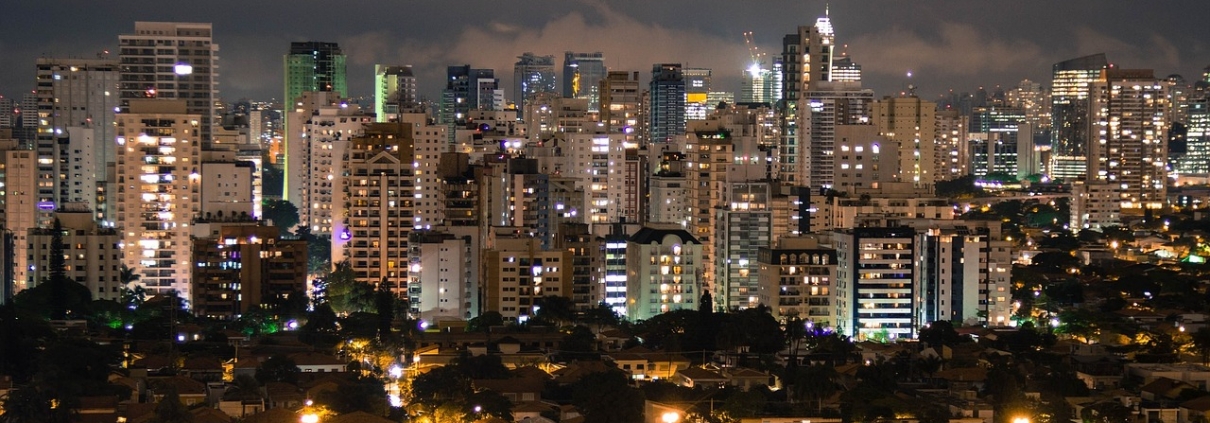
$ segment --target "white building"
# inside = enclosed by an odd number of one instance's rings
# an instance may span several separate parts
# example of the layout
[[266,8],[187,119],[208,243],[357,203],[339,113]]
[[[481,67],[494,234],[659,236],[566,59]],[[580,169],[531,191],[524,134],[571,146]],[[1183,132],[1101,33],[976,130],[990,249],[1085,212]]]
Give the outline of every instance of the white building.
[[119,152],[116,167],[116,221],[123,234],[123,263],[140,275],[139,283],[151,294],[166,294],[175,289],[183,298],[190,298],[191,252],[190,223],[201,210],[200,162],[202,120],[199,115],[187,113],[186,100],[147,100],[131,99],[128,104],[130,112],[118,115],[117,136]]
[[[119,63],[111,59],[68,59],[38,58],[37,63],[37,109],[26,111],[38,118],[38,132],[36,146],[40,161],[40,175],[54,182],[50,196],[41,195],[41,201],[51,201],[56,204],[84,202],[91,210],[102,211],[97,203],[97,183],[108,179],[106,164],[115,161],[114,134],[114,108],[119,105]],[[67,139],[69,144],[60,144],[60,139]]]
[[345,173],[343,158],[349,145],[349,140],[361,134],[365,125],[373,121],[373,117],[348,104],[333,92],[304,92],[295,103],[289,114],[287,131],[297,135],[290,138],[287,148],[285,171],[287,180],[283,195],[299,209],[299,224],[310,228],[312,234],[325,235],[334,233],[335,219],[339,218],[343,203],[336,201]]
[[377,122],[390,122],[391,117],[401,113],[400,105],[408,106],[417,102],[417,90],[416,79],[411,65],[397,66],[375,64],[375,114]]
[[1133,70],[1107,69],[1102,72],[1100,79],[1090,85],[1090,125],[1087,169],[1089,178],[1119,187],[1121,207],[1141,213],[1141,209],[1158,209],[1165,206],[1168,153],[1169,104],[1168,99],[1169,85],[1154,77],[1153,70]]
[[833,231],[833,237],[837,253],[836,314],[834,325],[840,333],[860,339],[889,339],[913,337],[917,331],[915,292],[915,260],[914,252],[915,230],[909,227],[880,228],[876,227],[860,227]]
[[913,223],[918,232],[916,245],[919,267],[916,274],[917,323],[922,324],[940,320],[953,321],[956,325],[970,325],[1007,326],[1012,312],[1011,283],[1012,254],[1010,241],[1003,241],[999,221],[933,221]]
[[448,125],[429,125],[423,113],[401,113],[398,121],[411,124],[414,153],[413,163],[415,179],[414,193],[415,197],[414,206],[415,212],[412,225],[415,229],[428,229],[443,224],[445,220],[445,209],[441,194],[441,179],[438,170],[442,154],[450,151],[447,134]]
[[633,321],[644,320],[665,312],[682,309],[697,309],[703,292],[702,276],[704,272],[702,250],[702,244],[689,233],[681,229],[663,229],[644,227],[626,241],[626,262],[627,270],[626,293],[626,317]]
[[476,310],[471,309],[472,298],[479,294],[473,283],[471,272],[479,263],[471,261],[478,256],[471,252],[472,242],[470,237],[459,237],[452,234],[441,232],[422,231],[413,233],[409,241],[410,279],[408,290],[409,301],[416,317],[427,322],[434,322],[441,319],[456,320],[463,320],[471,318]]
[[898,143],[887,141],[880,135],[874,125],[835,125],[833,132],[834,150],[831,155],[832,164],[831,188],[841,192],[854,192],[858,189],[878,188],[883,184],[897,181],[899,166],[899,150]]
[[1075,230],[1092,229],[1097,230],[1106,226],[1117,225],[1121,224],[1121,209],[1120,186],[1109,182],[1087,181],[1076,181],[1071,184],[1070,221],[1070,229]]

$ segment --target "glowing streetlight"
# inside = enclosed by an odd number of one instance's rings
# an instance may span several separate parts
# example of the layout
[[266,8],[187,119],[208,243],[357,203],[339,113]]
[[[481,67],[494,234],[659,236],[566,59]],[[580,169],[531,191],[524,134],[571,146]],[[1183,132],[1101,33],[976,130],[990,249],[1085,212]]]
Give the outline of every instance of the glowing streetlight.
[[300,418],[300,423],[319,423],[319,416],[314,413],[305,413]]
[[663,413],[661,419],[663,423],[677,423],[680,419],[680,413],[670,411]]
[[1031,423],[1031,420],[1027,417],[1017,417],[1012,420],[1012,423]]

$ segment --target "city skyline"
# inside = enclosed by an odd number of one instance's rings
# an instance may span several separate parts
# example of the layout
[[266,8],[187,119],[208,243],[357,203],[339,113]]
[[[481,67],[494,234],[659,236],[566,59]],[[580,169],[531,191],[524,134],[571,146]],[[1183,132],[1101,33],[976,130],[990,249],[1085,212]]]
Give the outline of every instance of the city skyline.
[[[315,8],[293,2],[288,11],[279,3],[238,3],[240,14],[229,13],[238,5],[232,2],[208,3],[206,8],[137,1],[103,5],[69,0],[48,5],[20,3],[9,6],[9,16],[39,18],[14,20],[0,29],[0,52],[17,64],[0,69],[0,94],[15,97],[34,86],[34,66],[20,66],[39,57],[93,57],[107,49],[116,58],[117,34],[129,32],[133,21],[213,22],[216,43],[221,44],[220,96],[225,100],[279,98],[282,79],[280,60],[292,41],[339,42],[349,57],[349,89],[355,97],[373,94],[373,64],[412,64],[416,69],[419,94],[435,100],[447,65],[464,64],[495,69],[502,80],[510,80],[516,56],[527,51],[558,56],[567,51],[602,51],[611,70],[643,70],[655,63],[672,62],[715,70],[715,89],[739,92],[740,71],[750,59],[741,33],[751,30],[762,53],[776,54],[781,34],[788,28],[813,21],[829,7],[839,42],[865,71],[866,84],[880,96],[902,92],[910,82],[924,98],[934,98],[948,90],[973,91],[979,86],[1011,85],[1024,78],[1046,82],[1052,63],[1088,54],[1105,53],[1111,62],[1125,68],[1154,68],[1158,77],[1179,73],[1191,81],[1210,61],[1210,29],[1198,23],[1197,15],[1179,11],[1195,9],[1196,1],[1165,1],[1162,7],[1136,2],[1102,4],[1091,0],[1059,3],[998,4],[992,14],[985,5],[953,1],[902,3],[848,2],[828,6],[823,2],[773,3],[754,13],[747,5],[718,2],[644,4],[639,2],[527,2],[517,7],[502,8],[491,2],[381,4],[362,1],[321,14],[300,12]],[[478,22],[463,18],[466,8],[485,11]],[[73,31],[39,32],[40,26],[70,27]],[[359,25],[326,24],[343,21]],[[284,19],[263,19],[276,14]]]

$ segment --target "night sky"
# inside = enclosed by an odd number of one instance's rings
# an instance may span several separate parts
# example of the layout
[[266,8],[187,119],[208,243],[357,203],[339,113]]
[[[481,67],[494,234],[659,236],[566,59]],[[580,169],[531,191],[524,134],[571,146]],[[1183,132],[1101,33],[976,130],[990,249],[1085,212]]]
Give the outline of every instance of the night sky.
[[[510,1],[351,0],[347,1],[179,0],[46,0],[9,2],[0,12],[0,94],[15,96],[34,87],[34,61],[38,56],[93,57],[102,50],[116,51],[117,34],[132,32],[135,20],[212,22],[220,49],[220,96],[230,102],[244,97],[259,100],[282,97],[282,57],[292,41],[338,41],[349,57],[349,86],[353,96],[371,93],[374,63],[415,65],[421,94],[436,99],[442,87],[445,65],[467,63],[496,69],[503,89],[510,91],[514,58],[525,51],[554,55],[561,69],[563,51],[603,51],[610,70],[639,70],[648,78],[653,62],[677,62],[714,69],[714,90],[739,91],[739,75],[749,56],[741,33],[752,30],[761,52],[779,53],[781,36],[824,15],[823,1],[708,0]],[[1065,59],[1104,51],[1112,63],[1125,68],[1154,68],[1158,76],[1178,73],[1193,81],[1210,62],[1210,5],[1204,0],[1166,1],[1034,0],[1012,1],[845,1],[830,5],[837,40],[863,68],[866,85],[882,96],[904,90],[909,69],[922,97],[932,98],[950,89],[973,92],[978,86],[1013,85],[1025,77],[1049,84],[1050,65]]]

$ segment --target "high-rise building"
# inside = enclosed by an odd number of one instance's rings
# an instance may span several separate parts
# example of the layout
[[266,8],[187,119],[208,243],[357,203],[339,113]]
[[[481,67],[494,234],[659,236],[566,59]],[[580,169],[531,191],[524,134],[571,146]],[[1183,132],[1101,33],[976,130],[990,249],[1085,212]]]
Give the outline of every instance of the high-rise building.
[[327,92],[335,92],[339,96],[349,96],[347,85],[346,57],[337,43],[313,41],[306,42],[291,42],[289,53],[284,56],[285,93],[284,102],[294,102],[304,92],[322,91]]
[[514,65],[514,80],[512,98],[519,111],[524,111],[524,104],[534,96],[540,93],[559,93],[556,78],[554,55],[539,56],[528,52],[518,57],[518,61]]
[[599,89],[600,97],[600,121],[606,124],[606,132],[627,134],[629,141],[633,142],[635,135],[639,133],[640,121],[645,118],[640,114],[642,92],[639,88],[639,72],[624,72],[610,71],[605,78],[601,80]]
[[286,184],[285,197],[296,206],[299,212],[299,224],[309,228],[312,234],[325,235],[336,233],[344,204],[338,200],[345,172],[343,157],[352,138],[361,134],[364,125],[373,121],[373,116],[361,112],[359,108],[349,105],[334,92],[310,91],[301,94],[286,114],[288,131],[299,135],[287,146],[286,163]]
[[292,295],[305,295],[307,288],[307,241],[299,239],[282,239],[278,228],[271,226],[261,226],[253,221],[237,223],[215,223],[207,226],[215,233],[201,234],[195,237],[190,263],[198,265],[192,274],[193,298],[193,310],[196,315],[221,320],[234,320],[251,310],[282,302]]
[[701,279],[703,273],[701,243],[685,230],[644,227],[626,240],[626,261],[627,270],[626,289],[626,318],[632,321],[646,320],[659,314],[682,309],[697,309],[702,306],[699,302],[703,293]]
[[1051,96],[1049,88],[1045,87],[1040,83],[1026,79],[1019,82],[1017,86],[1006,92],[1006,101],[1008,106],[1020,109],[1024,113],[1026,122],[1030,124],[1035,132],[1035,138],[1050,130],[1051,120]]
[[936,111],[936,134],[937,138],[934,153],[934,168],[937,173],[935,178],[939,181],[951,180],[970,174],[970,153],[967,146],[969,139],[969,115],[965,115],[954,109],[946,109]]
[[1090,85],[1099,78],[1102,70],[1109,66],[1105,55],[1101,53],[1068,60],[1053,65],[1052,70],[1051,105],[1051,127],[1052,163],[1050,163],[1050,173],[1053,178],[1077,178],[1086,174],[1086,157],[1091,137],[1088,118],[1091,112],[1089,101]]
[[1186,124],[1186,153],[1175,166],[1178,177],[1178,185],[1183,184],[1182,180],[1210,177],[1210,97],[1205,90],[1201,90],[1200,94],[1192,97],[1186,110],[1187,119]]
[[845,56],[834,59],[832,66],[831,81],[840,82],[856,82],[860,83],[862,79],[862,69],[860,65],[852,61],[851,57]]
[[218,95],[218,45],[212,42],[212,25],[207,23],[145,22],[135,22],[134,33],[119,35],[119,70],[121,109],[123,113],[129,112],[128,100],[144,98],[178,99],[186,102],[186,113],[198,116],[201,139],[206,140],[211,136],[211,128],[217,117],[215,106]]
[[799,135],[800,143],[784,145],[779,150],[780,154],[794,155],[794,159],[788,162],[784,160],[780,170],[788,175],[799,185],[814,188],[832,188],[837,173],[836,164],[836,127],[846,125],[871,125],[871,107],[874,95],[872,90],[862,88],[859,83],[818,81],[803,95],[803,107],[798,109]]
[[541,307],[541,300],[548,295],[572,298],[572,252],[567,250],[554,250],[540,247],[540,240],[506,230],[493,234],[489,249],[484,253],[482,263],[484,276],[483,293],[485,311],[496,311],[502,315],[506,323],[523,323],[534,316]]
[[880,188],[882,184],[896,181],[899,172],[898,143],[885,141],[875,126],[867,125],[838,125],[833,128],[834,151],[832,155],[830,182],[826,187],[842,192],[851,193],[858,189]]
[[900,181],[913,183],[918,186],[932,186],[936,179],[935,158],[936,120],[936,104],[913,96],[886,97],[873,103],[871,118],[878,127],[881,134],[889,141],[895,142],[899,145],[900,157]]
[[450,129],[447,134],[453,142],[455,134],[454,128],[465,124],[469,118],[471,110],[502,110],[504,106],[503,92],[498,88],[499,82],[492,69],[474,69],[467,65],[447,67],[446,87],[443,91],[438,116],[438,123],[450,125]]
[[401,106],[406,107],[414,104],[418,101],[416,79],[413,73],[412,66],[392,66],[379,64],[375,66],[375,114],[377,122],[388,122],[391,115],[396,115],[401,112]]
[[476,256],[471,251],[472,243],[470,237],[461,237],[450,233],[433,231],[416,231],[411,234],[408,244],[410,261],[408,295],[410,304],[417,318],[430,323],[440,319],[462,320],[472,318],[476,311],[471,308],[473,298],[479,294],[473,286],[472,270],[478,267],[478,263],[472,261]]
[[4,235],[3,241],[12,243],[11,248],[7,248],[5,252],[12,259],[0,258],[5,263],[11,262],[12,266],[0,270],[7,279],[0,281],[6,287],[12,288],[13,291],[0,294],[13,294],[34,284],[34,280],[28,274],[28,231],[37,227],[38,204],[37,187],[39,179],[37,154],[32,150],[19,148],[19,140],[7,139],[11,134],[6,130],[0,137],[0,177],[0,181],[4,184],[0,192],[0,234]]
[[405,294],[408,286],[408,238],[413,229],[414,173],[413,129],[410,123],[370,123],[364,127],[363,133],[352,137],[344,155],[344,176],[339,199],[333,199],[333,204],[345,204],[348,208],[342,213],[333,215],[334,220],[343,217],[343,221],[333,224],[333,262],[349,259],[356,280],[363,283],[382,284],[396,294]]
[[119,67],[117,61],[108,59],[63,59],[41,58],[37,60],[37,91],[38,109],[29,111],[38,121],[36,149],[40,162],[40,178],[54,183],[50,192],[40,191],[40,201],[48,201],[58,206],[70,203],[81,203],[96,213],[98,218],[104,215],[103,205],[97,203],[97,182],[108,180],[106,163],[115,162],[114,135],[114,110],[119,104]]
[[[95,220],[91,211],[83,210],[79,212],[57,212],[52,216],[58,220],[65,262],[65,275],[70,279],[86,287],[94,300],[120,300],[124,286],[119,276],[122,263],[120,246],[121,236],[117,229],[101,227]],[[27,287],[33,287],[48,279],[52,271],[51,253],[54,249],[53,243],[55,226],[28,229],[28,257],[30,258],[28,276],[30,282]]]
[[778,153],[779,168],[777,173],[782,180],[792,184],[803,184],[805,164],[800,161],[800,155],[808,149],[804,125],[804,108],[808,107],[806,93],[815,88],[814,84],[831,81],[831,74],[835,39],[830,19],[825,12],[825,17],[819,18],[813,26],[798,26],[796,33],[786,35],[783,39],[781,56],[782,72],[782,86],[779,112],[781,116],[781,140]]
[[916,330],[916,275],[914,251],[915,231],[909,227],[859,227],[833,231],[837,262],[835,319],[833,323],[840,333],[860,339],[891,339],[912,337]]
[[607,70],[604,61],[604,54],[600,52],[588,53],[578,53],[567,51],[565,55],[563,67],[562,93],[563,97],[570,98],[589,99],[588,112],[600,112],[600,82],[606,78]]
[[191,299],[191,223],[200,211],[200,156],[202,144],[202,115],[188,113],[188,100],[128,99],[128,113],[119,114],[116,137],[118,152],[116,167],[116,226],[122,230],[123,263],[140,275],[138,282],[149,294],[162,295],[175,291],[185,299]]
[[1109,68],[1102,71],[1098,79],[1089,86],[1089,142],[1087,152],[1088,178],[1120,186],[1120,200],[1123,209],[1158,209],[1164,207],[1166,200],[1169,116],[1168,85],[1156,78],[1152,70],[1126,70]]
[[759,303],[759,279],[758,250],[769,247],[772,237],[772,196],[775,186],[767,182],[729,182],[724,192],[727,197],[722,199],[721,207],[715,209],[715,227],[713,231],[713,260],[714,302],[724,310],[736,310],[756,307]]
[[682,73],[684,79],[685,93],[685,113],[684,115],[686,120],[703,120],[717,105],[717,103],[711,104],[707,101],[712,88],[711,79],[711,70],[702,68],[685,68]]
[[675,138],[685,133],[686,91],[686,83],[681,64],[657,64],[653,66],[649,92],[650,112],[648,122],[648,142],[657,144],[673,142]]
[[760,285],[759,298],[761,303],[770,307],[772,315],[779,320],[799,318],[821,328],[834,327],[835,319],[837,256],[836,250],[821,244],[819,238],[812,236],[797,237],[783,237],[775,247],[763,247],[759,249],[758,260]]
[[1040,164],[1035,163],[1035,146],[1033,140],[1034,131],[1022,109],[1012,107],[992,106],[975,108],[971,117],[969,139],[971,173],[980,176],[996,173],[1005,174],[1018,178],[1022,178],[1040,171]]
[[966,325],[1008,326],[1012,312],[1011,277],[1012,262],[1011,241],[1003,241],[998,221],[954,221],[931,221],[927,229],[917,227],[916,247],[919,265],[915,274],[916,322],[921,325],[940,320],[957,322]]

